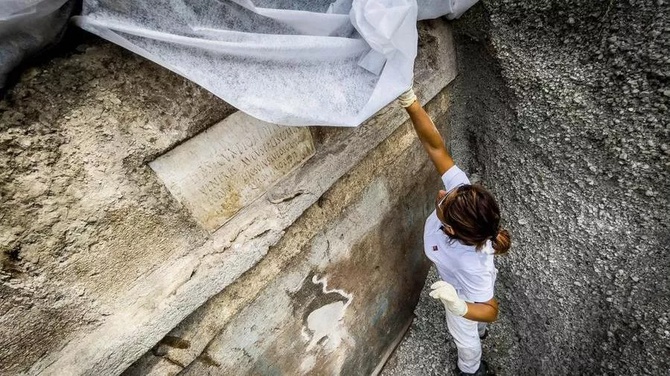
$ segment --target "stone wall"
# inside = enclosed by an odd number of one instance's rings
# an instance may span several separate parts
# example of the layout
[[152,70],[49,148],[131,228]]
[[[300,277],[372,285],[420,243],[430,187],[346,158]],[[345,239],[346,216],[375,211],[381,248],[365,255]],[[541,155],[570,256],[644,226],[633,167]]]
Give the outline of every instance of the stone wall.
[[[402,110],[393,103],[356,129],[316,128],[293,130],[255,122],[191,83],[117,47],[94,40],[54,60],[26,71],[19,83],[0,104],[1,211],[0,364],[1,374],[171,374],[290,373],[370,373],[408,324],[428,267],[421,252],[421,229],[438,182]],[[437,119],[445,113],[449,97],[445,88],[456,74],[451,34],[443,20],[420,24],[420,53],[416,66],[416,88]],[[265,131],[255,136],[243,131],[246,124]],[[220,137],[236,133],[239,143],[226,143]],[[203,169],[203,161],[214,160],[219,164]],[[262,169],[273,161],[282,161],[271,169]]]

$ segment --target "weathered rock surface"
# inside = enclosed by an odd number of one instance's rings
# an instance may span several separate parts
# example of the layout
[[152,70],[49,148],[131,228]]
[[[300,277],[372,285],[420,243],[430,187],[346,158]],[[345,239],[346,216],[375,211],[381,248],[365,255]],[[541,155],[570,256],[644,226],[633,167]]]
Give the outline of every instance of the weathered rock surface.
[[197,133],[216,120],[233,111],[229,106],[185,80],[105,42],[81,46],[81,50],[26,71],[21,81],[0,104],[0,184],[2,217],[0,226],[1,270],[0,373],[11,374],[24,369],[45,354],[72,340],[70,334],[89,331],[120,308],[119,300],[139,277],[151,271],[171,254],[184,252],[204,242],[205,235],[154,177],[145,162],[184,139]]
[[[455,155],[498,196],[514,241],[510,255],[498,259],[497,295],[501,302],[501,316],[484,345],[484,356],[500,375],[633,374],[666,375],[669,367],[670,262],[669,224],[670,172],[668,96],[669,3],[661,1],[598,2],[582,1],[486,1],[455,24],[460,74],[454,85],[450,117]],[[443,308],[424,294],[416,311],[418,317],[405,340],[385,369],[384,375],[451,375],[456,363],[455,350],[443,319]]]

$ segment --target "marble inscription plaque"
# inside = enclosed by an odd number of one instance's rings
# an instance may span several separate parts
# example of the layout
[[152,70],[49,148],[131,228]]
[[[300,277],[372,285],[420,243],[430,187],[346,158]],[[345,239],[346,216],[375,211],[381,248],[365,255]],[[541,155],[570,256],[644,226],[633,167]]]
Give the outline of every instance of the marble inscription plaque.
[[154,160],[149,164],[170,191],[181,203],[187,207],[196,219],[205,229],[212,231],[216,230],[240,210],[266,192],[266,190],[315,153],[313,143],[309,129],[300,127],[283,127],[258,120],[241,112],[237,112]]

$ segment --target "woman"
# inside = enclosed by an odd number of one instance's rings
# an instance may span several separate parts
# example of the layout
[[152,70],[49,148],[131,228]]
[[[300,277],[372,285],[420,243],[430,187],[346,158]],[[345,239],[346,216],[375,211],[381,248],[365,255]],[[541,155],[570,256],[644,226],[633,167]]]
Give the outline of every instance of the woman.
[[487,375],[487,364],[481,360],[481,348],[480,337],[485,335],[485,324],[497,320],[498,304],[494,297],[494,286],[497,270],[494,265],[493,255],[506,253],[511,245],[508,231],[500,228],[500,210],[493,196],[481,186],[471,185],[465,173],[456,166],[432,120],[418,102],[412,88],[398,98],[400,103],[407,110],[419,139],[442,178],[446,189],[438,192],[436,199],[436,209],[426,220],[424,231],[424,250],[427,256],[436,266],[442,280],[432,285],[430,296],[443,302],[446,309],[447,324],[458,350],[458,367],[461,375]]

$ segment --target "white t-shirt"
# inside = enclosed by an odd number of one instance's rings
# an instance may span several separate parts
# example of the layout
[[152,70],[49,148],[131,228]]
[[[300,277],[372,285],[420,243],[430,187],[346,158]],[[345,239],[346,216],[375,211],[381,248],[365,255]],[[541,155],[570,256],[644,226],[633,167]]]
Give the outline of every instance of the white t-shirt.
[[[481,251],[476,251],[475,246],[465,245],[454,239],[450,239],[441,229],[442,224],[433,211],[426,220],[424,231],[424,251],[428,258],[435,264],[442,279],[454,286],[460,298],[470,302],[486,302],[494,297],[494,285],[497,273],[494,263],[494,258],[492,254]],[[447,192],[461,185],[470,184],[469,180],[463,171],[455,165],[443,174],[442,179]]]

